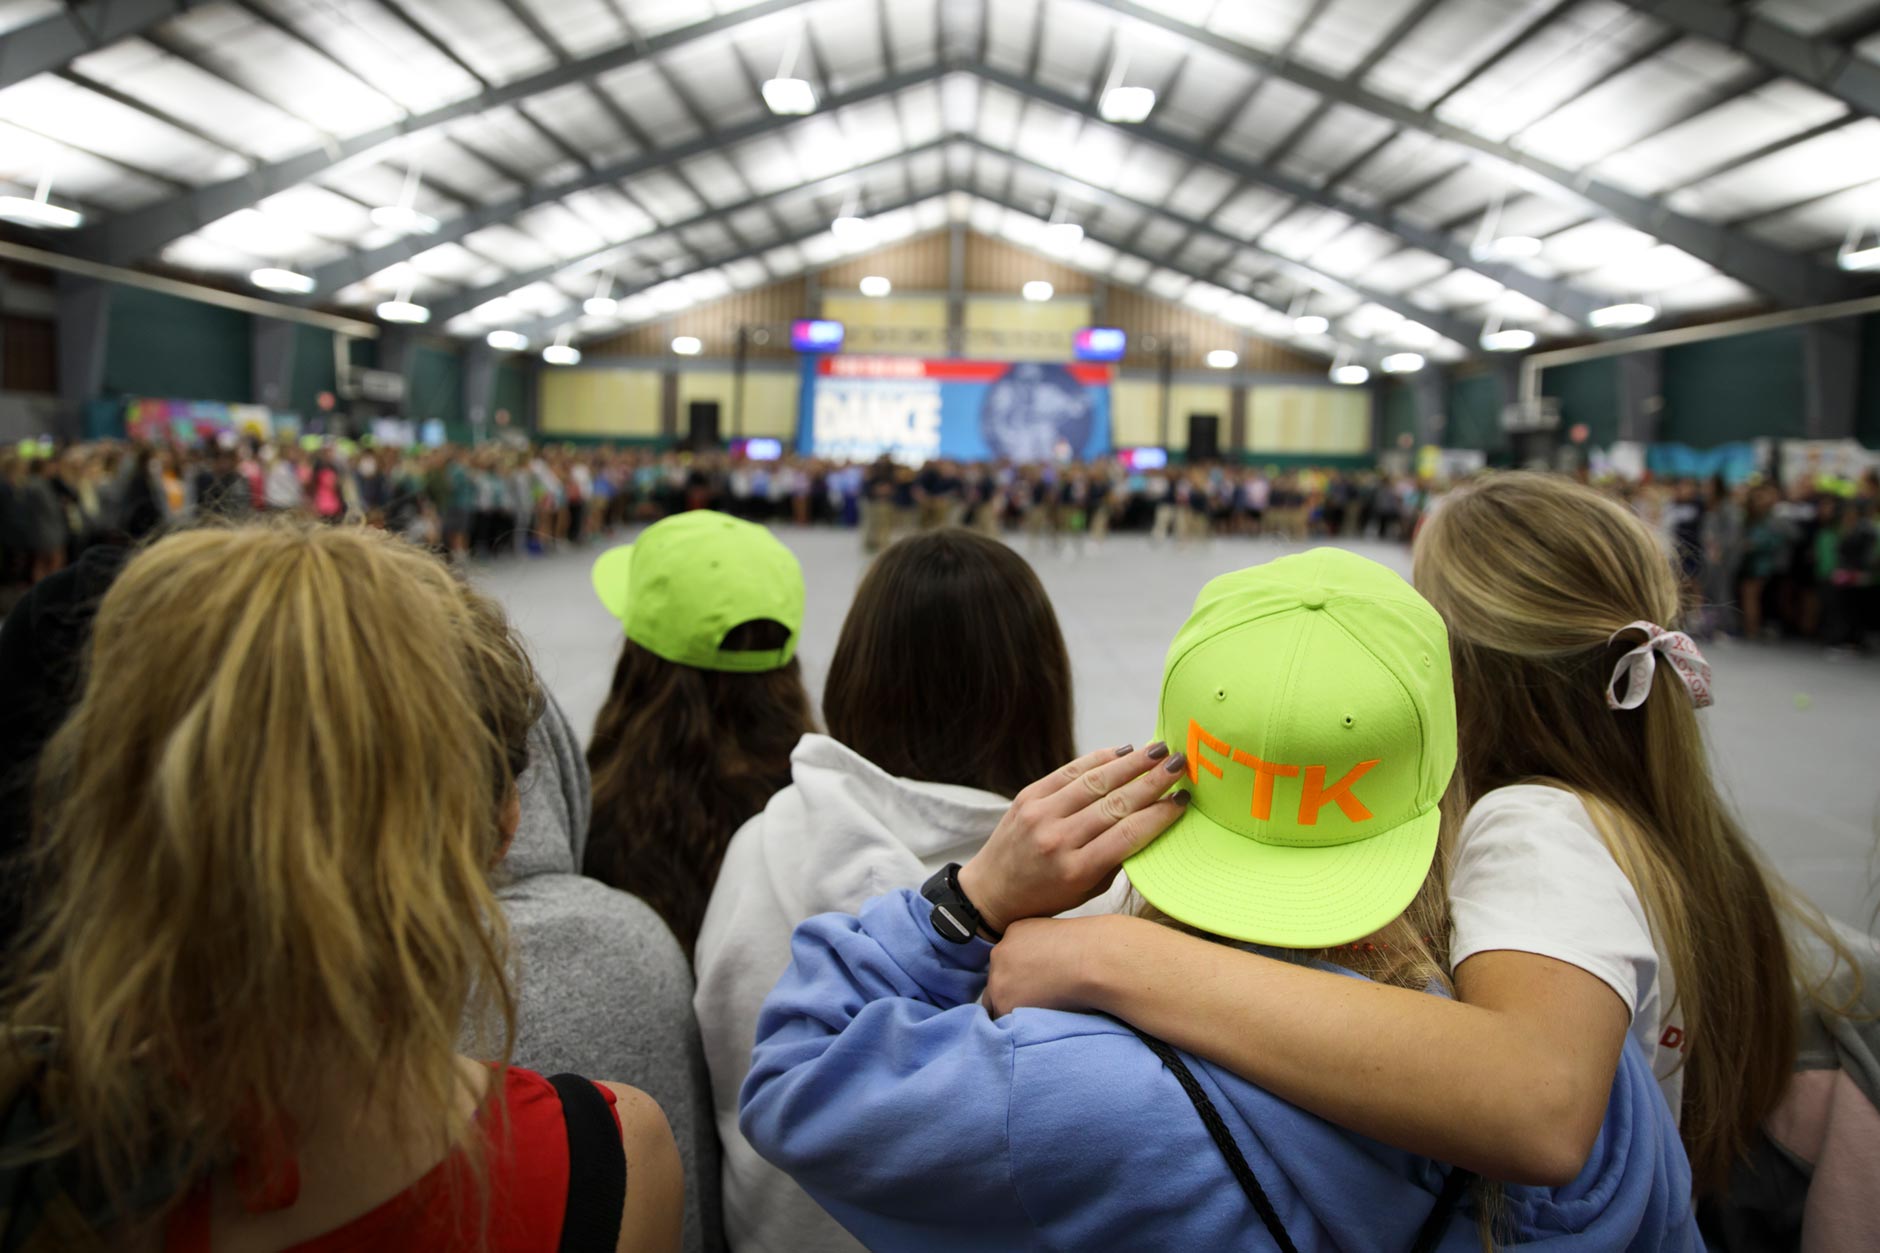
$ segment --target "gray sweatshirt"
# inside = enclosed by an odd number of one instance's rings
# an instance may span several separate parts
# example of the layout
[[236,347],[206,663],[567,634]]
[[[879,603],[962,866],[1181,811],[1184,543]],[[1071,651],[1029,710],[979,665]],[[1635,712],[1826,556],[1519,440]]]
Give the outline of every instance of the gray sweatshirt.
[[693,979],[679,946],[661,919],[639,899],[579,874],[590,814],[589,774],[576,736],[552,698],[531,735],[531,765],[521,781],[521,823],[501,870],[505,878],[499,889],[515,951],[518,1027],[514,1064],[546,1074],[566,1072],[638,1087],[656,1100],[672,1126],[685,1172],[684,1248],[689,1253],[715,1253],[723,1248],[719,1201],[719,1151],[712,1117],[711,1090],[692,1006]]

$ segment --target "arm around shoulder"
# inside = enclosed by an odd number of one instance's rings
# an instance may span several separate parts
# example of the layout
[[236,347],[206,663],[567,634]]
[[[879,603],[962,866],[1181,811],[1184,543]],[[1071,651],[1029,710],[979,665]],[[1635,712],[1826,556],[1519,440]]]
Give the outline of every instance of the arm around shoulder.
[[600,1085],[613,1094],[627,1166],[627,1188],[617,1248],[620,1252],[675,1253],[680,1249],[684,1207],[684,1176],[675,1140],[663,1111],[651,1097],[631,1086],[605,1082]]

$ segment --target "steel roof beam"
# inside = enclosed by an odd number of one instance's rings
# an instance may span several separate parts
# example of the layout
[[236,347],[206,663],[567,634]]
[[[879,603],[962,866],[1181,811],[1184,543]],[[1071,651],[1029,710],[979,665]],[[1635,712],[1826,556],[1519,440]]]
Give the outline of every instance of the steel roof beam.
[[[169,243],[212,222],[315,177],[334,166],[392,141],[589,79],[797,6],[800,0],[761,0],[747,7],[691,24],[636,43],[619,45],[400,121],[259,167],[243,175],[194,189],[189,194],[107,219],[74,235],[73,250],[112,264],[127,264],[152,256]],[[98,10],[163,10],[166,17],[186,7],[184,0],[97,5]],[[153,16],[143,24],[146,28],[161,19]]]
[[[585,254],[523,272],[506,275],[498,280],[430,304],[434,322],[445,323],[486,303],[539,282],[550,281],[562,274],[587,268],[613,254],[622,253],[665,236],[680,236],[683,232],[720,222],[750,206],[751,201],[710,210],[689,219],[663,226],[631,239],[617,241]],[[844,184],[947,146],[949,138],[942,138],[850,169],[781,189],[761,199],[769,203],[789,197],[805,195],[816,196],[843,189]],[[774,242],[760,247],[763,252],[782,245]],[[626,275],[618,276],[623,286],[633,281]]]
[[[1054,169],[971,136],[961,136],[963,143],[1007,160],[1066,185],[1077,199],[1118,206],[1133,211],[1159,214],[1196,235],[1225,243],[1236,251],[1255,250],[1274,262],[1276,268],[1321,290],[1341,294],[1388,309],[1425,326],[1471,351],[1477,342],[1483,327],[1444,311],[1420,306],[1401,296],[1368,288],[1267,249],[1250,245],[1208,223],[1133,198],[1125,194],[1092,186]],[[1140,255],[1132,245],[1117,249]]]
[[1697,35],[1728,46],[1775,72],[1792,77],[1841,101],[1864,115],[1880,116],[1880,67],[1833,39],[1803,34],[1759,15],[1710,0],[1624,0],[1630,6],[1688,34]]
[[[678,281],[743,261],[760,258],[762,254],[781,248],[797,246],[829,232],[828,224],[812,230],[762,244],[744,247],[733,252],[707,259],[696,267],[661,279],[661,283]],[[533,342],[540,342],[577,323],[582,315],[580,305],[575,303],[569,310],[509,327],[526,335]],[[875,209],[876,213],[894,212],[946,195],[950,187],[944,184],[938,188],[882,204]],[[583,338],[614,335],[674,315],[662,314],[654,318],[622,323],[604,331],[587,334]],[[777,282],[794,277],[793,273],[777,277]]]
[[[589,170],[568,181],[550,185],[535,184],[512,196],[474,208],[461,216],[442,223],[436,234],[407,237],[311,271],[320,291],[329,293],[442,244],[456,242],[475,231],[507,222],[531,208],[558,201],[574,194],[667,168],[671,164],[786,129],[809,118],[765,116],[746,123]],[[946,67],[938,65],[887,78],[825,100],[824,112],[901,91],[912,85],[936,79],[946,73]]]
[[[1300,179],[1218,152],[1207,152],[1179,135],[1146,124],[1111,126],[1117,133],[1161,147],[1224,171],[1244,181],[1263,185],[1294,199],[1310,202],[1400,238],[1407,244],[1434,253],[1461,268],[1476,271],[1556,311],[1584,323],[1593,309],[1609,302],[1573,285],[1541,277],[1512,264],[1474,259],[1467,244],[1446,233],[1417,224],[1392,213],[1330,195]],[[987,65],[971,67],[981,78],[1021,95],[1102,122],[1099,114],[1079,99]]]
[[54,14],[0,35],[0,90],[41,73],[63,69],[80,56],[120,40],[132,38],[201,4],[196,0],[75,0]]
[[1512,168],[1554,185],[1561,197],[1675,246],[1725,274],[1784,303],[1806,305],[1844,296],[1856,290],[1856,285],[1844,275],[1727,226],[1680,214],[1661,202],[1548,161],[1508,143],[1496,141],[1340,78],[1255,48],[1130,0],[1083,0],[1194,41],[1251,66],[1264,69],[1331,100],[1356,107],[1404,127],[1428,133],[1456,145],[1492,156]]

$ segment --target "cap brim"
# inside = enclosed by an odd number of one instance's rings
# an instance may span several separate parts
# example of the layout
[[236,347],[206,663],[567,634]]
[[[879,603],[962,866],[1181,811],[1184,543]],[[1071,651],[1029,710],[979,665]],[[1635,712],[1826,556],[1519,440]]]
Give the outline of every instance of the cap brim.
[[1416,896],[1430,870],[1442,820],[1436,808],[1387,831],[1344,845],[1302,848],[1264,844],[1225,828],[1191,806],[1167,831],[1124,863],[1131,884],[1157,909],[1184,923],[1214,935],[1284,948],[1315,949],[1350,943],[1371,934],[1398,917]]
[[629,579],[633,552],[633,545],[622,545],[608,550],[595,561],[591,571],[591,581],[598,598],[607,611],[624,624],[627,616]]

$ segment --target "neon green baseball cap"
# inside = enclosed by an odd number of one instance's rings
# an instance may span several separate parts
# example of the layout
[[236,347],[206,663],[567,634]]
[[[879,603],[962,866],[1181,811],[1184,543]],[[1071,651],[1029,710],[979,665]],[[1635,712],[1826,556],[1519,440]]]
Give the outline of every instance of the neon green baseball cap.
[[[780,669],[794,657],[803,619],[805,592],[801,567],[795,556],[766,528],[713,511],[699,510],[677,514],[647,527],[634,544],[613,548],[595,560],[591,581],[602,604],[622,623],[629,639],[668,661],[701,669],[752,673]],[[724,650],[721,645],[734,628],[756,620],[776,621],[788,630],[788,638],[780,649]]]
[[1173,826],[1125,863],[1131,884],[1161,912],[1211,934],[1288,948],[1318,949],[1359,940],[1396,918],[1416,896],[1432,865],[1441,821],[1438,805],[1455,767],[1457,727],[1447,637],[1440,615],[1400,577],[1382,565],[1340,549],[1322,548],[1218,577],[1207,584],[1168,652],[1159,708],[1158,737],[1186,750],[1192,801]]

